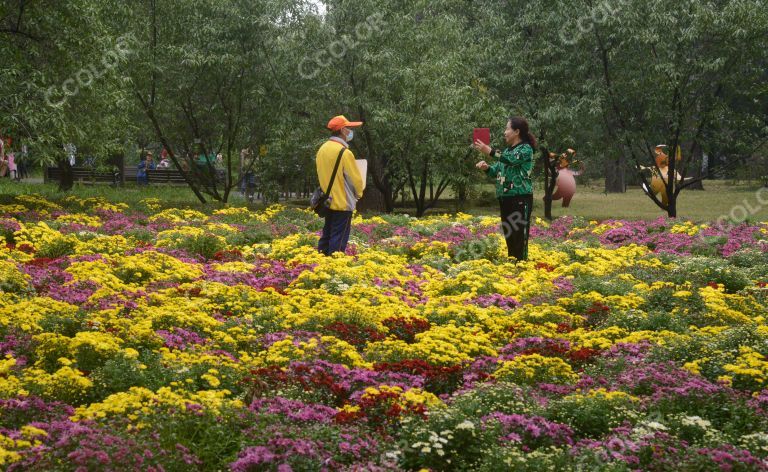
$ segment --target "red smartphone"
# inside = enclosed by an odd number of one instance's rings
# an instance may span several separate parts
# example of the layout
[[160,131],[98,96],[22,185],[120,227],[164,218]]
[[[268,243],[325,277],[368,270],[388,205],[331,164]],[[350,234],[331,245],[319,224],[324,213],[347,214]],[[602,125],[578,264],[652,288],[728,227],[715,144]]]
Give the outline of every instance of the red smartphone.
[[474,128],[473,135],[472,143],[474,144],[478,139],[485,144],[490,146],[490,128]]

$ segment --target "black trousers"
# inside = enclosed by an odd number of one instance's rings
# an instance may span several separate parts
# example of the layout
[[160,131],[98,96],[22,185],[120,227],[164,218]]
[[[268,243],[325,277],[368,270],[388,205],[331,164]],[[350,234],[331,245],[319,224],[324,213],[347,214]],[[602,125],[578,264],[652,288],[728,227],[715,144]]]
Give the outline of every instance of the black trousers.
[[519,260],[527,260],[528,254],[528,244],[531,214],[533,203],[533,195],[521,195],[523,196],[505,197],[499,198],[502,224],[502,229],[508,248],[508,255]]

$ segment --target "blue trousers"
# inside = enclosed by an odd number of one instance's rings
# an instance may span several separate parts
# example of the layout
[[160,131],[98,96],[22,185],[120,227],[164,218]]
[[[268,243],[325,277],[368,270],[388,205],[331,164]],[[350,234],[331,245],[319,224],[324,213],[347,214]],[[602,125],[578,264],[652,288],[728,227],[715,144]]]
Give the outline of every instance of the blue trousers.
[[340,211],[330,210],[328,215],[326,216],[322,234],[318,244],[318,251],[326,255],[330,255],[335,252],[345,252],[350,235],[352,214],[352,211]]

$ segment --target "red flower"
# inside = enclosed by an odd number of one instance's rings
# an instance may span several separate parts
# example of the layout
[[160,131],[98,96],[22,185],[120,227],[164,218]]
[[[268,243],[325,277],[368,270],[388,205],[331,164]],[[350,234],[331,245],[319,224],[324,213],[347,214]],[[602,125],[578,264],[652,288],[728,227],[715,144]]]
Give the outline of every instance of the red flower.
[[549,264],[542,262],[538,262],[535,266],[536,269],[542,269],[551,272],[555,270],[555,267]]
[[567,333],[573,331],[574,328],[567,323],[560,323],[557,325],[556,332],[559,333]]
[[517,334],[518,327],[514,326],[510,326],[505,330],[513,336]]
[[600,354],[600,350],[584,347],[574,351],[569,352],[569,358],[572,362],[577,363],[582,363],[587,362],[593,358]]
[[594,302],[591,307],[587,310],[586,314],[606,314],[610,311],[610,307],[600,303],[596,302]]
[[351,423],[363,417],[363,415],[361,412],[357,412],[339,411],[334,417],[334,421],[340,424],[346,424]]
[[461,381],[464,368],[462,365],[444,366],[438,366],[432,365],[421,359],[407,359],[396,362],[387,363],[387,362],[374,364],[374,370],[404,373],[421,376],[425,378],[425,386],[428,391],[439,394],[444,393],[451,393],[457,389]]
[[411,343],[415,342],[415,335],[430,329],[431,325],[429,321],[427,320],[417,318],[413,319],[402,317],[392,317],[384,320],[383,323],[395,337],[406,342]]
[[32,260],[31,260],[26,263],[26,265],[35,266],[41,267],[51,265],[55,260],[56,259],[48,258],[36,258]]
[[403,410],[400,406],[394,403],[389,406],[389,407],[386,412],[386,415],[391,418],[396,418],[398,417],[402,414]]
[[23,243],[19,245],[15,248],[22,252],[29,254],[31,254],[35,252],[34,248],[31,244],[27,243]]
[[223,250],[215,253],[213,259],[217,261],[229,261],[227,262],[242,260],[242,252],[238,250]]
[[354,324],[337,321],[326,326],[325,329],[335,336],[357,347],[364,347],[368,342],[372,342],[384,340],[386,336],[372,328],[368,327],[361,327]]

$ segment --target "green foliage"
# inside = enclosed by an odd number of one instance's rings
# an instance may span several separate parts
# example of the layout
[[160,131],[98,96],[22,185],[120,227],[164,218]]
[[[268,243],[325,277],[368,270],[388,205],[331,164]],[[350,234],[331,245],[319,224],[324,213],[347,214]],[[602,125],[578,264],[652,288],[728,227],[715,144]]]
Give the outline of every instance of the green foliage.
[[140,368],[140,364],[137,360],[127,358],[124,356],[118,356],[105,362],[101,365],[97,366],[91,373],[90,378],[93,382],[93,388],[90,393],[92,403],[100,401],[114,393],[127,391],[132,387],[136,386],[143,387],[147,384],[145,375],[145,371]]
[[38,249],[36,253],[38,257],[51,258],[51,259],[65,256],[74,253],[76,242],[75,238],[57,237],[44,242]]
[[45,316],[40,320],[39,324],[44,331],[59,334],[64,336],[73,337],[83,329],[85,315],[81,312],[77,312],[71,316],[61,313],[52,313]]
[[106,156],[122,147],[123,141],[134,137],[135,123],[130,121],[126,101],[126,91],[122,86],[121,78],[114,68],[105,66],[105,61],[112,64],[121,62],[108,55],[115,52],[119,33],[111,31],[105,24],[106,9],[91,0],[76,0],[69,2],[45,0],[38,2],[19,2],[13,7],[8,2],[0,8],[0,28],[4,43],[3,65],[0,80],[0,134],[13,136],[15,142],[14,149],[19,151],[21,143],[29,145],[31,162],[51,164],[64,157],[62,143],[75,142],[81,151],[99,156]]
[[[587,293],[594,291],[602,295],[607,296],[623,295],[631,291],[634,284],[633,282],[617,278],[607,279],[588,274],[582,274],[573,279],[575,291],[582,293]],[[576,313],[583,313],[588,308],[589,302],[585,300],[581,309],[572,310]]]
[[[558,152],[574,146],[586,162],[589,176],[610,178],[605,169],[651,164],[651,146],[660,142],[683,144],[681,171],[693,175],[700,171],[701,155],[742,157],[745,162],[760,150],[768,129],[766,65],[768,12],[760,0],[742,0],[713,5],[696,1],[653,0],[649,2],[567,0],[554,4],[540,0],[531,2],[479,0],[468,9],[466,2],[451,0],[324,2],[324,14],[310,0],[260,0],[253,2],[206,0],[143,0],[131,3],[41,0],[0,6],[0,33],[8,45],[0,75],[0,133],[15,135],[17,143],[29,143],[34,162],[50,164],[64,157],[63,143],[76,143],[80,156],[94,154],[103,168],[109,156],[123,153],[130,163],[142,149],[169,146],[179,162],[192,170],[194,194],[201,200],[228,201],[247,171],[239,155],[242,148],[254,151],[258,190],[271,202],[287,192],[311,190],[315,185],[314,152],[328,135],[323,123],[339,112],[366,122],[351,145],[356,155],[369,161],[369,186],[382,193],[385,211],[407,202],[421,215],[450,190],[460,202],[482,193],[472,187],[487,179],[472,166],[481,157],[467,146],[472,127],[491,127],[494,145],[504,145],[501,133],[508,114],[526,115],[542,144]],[[212,169],[195,167],[196,155],[220,153],[224,159],[215,172],[224,177],[209,179]],[[73,78],[78,91],[69,97],[63,91]],[[117,51],[113,66],[105,67],[103,61]]]
[[233,246],[249,246],[258,243],[267,243],[273,240],[273,236],[271,230],[268,226],[250,226],[246,229],[235,233],[230,233],[227,239],[227,243]]
[[764,281],[768,278],[768,253],[755,248],[745,248],[732,255],[728,260],[732,265],[745,271],[748,276],[753,280]]
[[696,285],[702,286],[710,283],[723,284],[726,292],[731,293],[739,292],[751,283],[746,271],[740,268],[729,264],[728,260],[723,259],[696,257],[686,257],[679,260],[676,268],[673,274],[673,280],[690,281]]
[[[713,382],[718,382],[721,376],[732,375],[723,366],[736,364],[741,348],[748,348],[760,351],[765,344],[765,336],[758,331],[755,326],[747,324],[728,328],[718,333],[717,337],[713,338],[697,335],[683,340],[675,339],[664,345],[655,347],[651,358],[657,361],[668,359],[676,359],[682,364],[700,359],[699,368],[702,376]],[[733,385],[738,388],[750,388],[758,386],[740,385],[738,378]],[[710,402],[710,398],[706,398],[702,401]]]
[[626,421],[633,423],[637,420],[637,414],[633,406],[633,402],[625,395],[612,397],[610,393],[605,395],[573,395],[552,401],[547,408],[547,417],[555,421],[570,425],[576,433],[582,437],[599,438],[606,434],[613,428],[620,426]]
[[[186,251],[190,254],[200,256],[206,259],[213,259],[216,254],[226,248],[226,240],[219,236],[210,232],[204,232],[204,233],[192,235],[185,235],[175,240],[170,246],[174,249],[180,249]],[[246,234],[242,237],[248,237]]]
[[401,425],[403,429],[400,434],[402,453],[401,465],[407,469],[414,469],[425,467],[436,470],[474,470],[486,455],[496,447],[497,437],[488,429],[482,428],[477,422],[477,416],[454,409],[438,411],[430,415],[427,421],[406,420]]
[[[491,449],[482,459],[475,469],[479,471],[493,472],[501,470],[519,472],[535,470],[547,471],[566,470],[580,470],[581,463],[574,465],[574,460],[569,454],[567,449],[552,447],[529,452],[525,452],[518,448],[499,448]],[[609,470],[601,460],[596,460],[591,467],[600,467],[601,471]]]
[[210,464],[212,469],[222,467],[235,460],[237,453],[241,446],[242,436],[234,432],[242,430],[238,420],[240,416],[233,412],[224,412],[220,416],[209,412],[197,415],[189,413],[185,414],[155,414],[145,419],[153,425],[153,433],[157,434],[157,443],[163,446],[163,449],[177,450],[179,444],[192,451],[205,464]]
[[517,385],[503,382],[478,385],[473,389],[454,398],[451,404],[453,408],[468,416],[485,416],[495,412],[507,414],[538,414],[540,408],[530,396],[526,395],[525,389]]
[[[666,330],[676,332],[684,332],[693,324],[690,318],[682,313],[678,313],[672,314],[670,310],[658,309],[652,309],[646,313],[638,310],[630,310],[626,312],[619,312],[611,313],[601,324],[601,326],[616,326],[633,331],[641,331],[645,330],[656,331],[661,331]],[[685,304],[691,300],[682,300],[678,299],[679,304]]]

